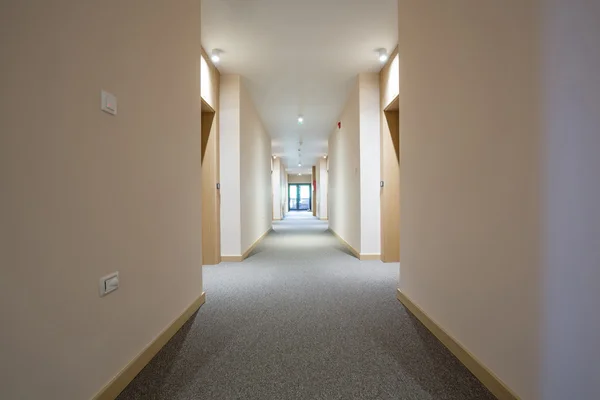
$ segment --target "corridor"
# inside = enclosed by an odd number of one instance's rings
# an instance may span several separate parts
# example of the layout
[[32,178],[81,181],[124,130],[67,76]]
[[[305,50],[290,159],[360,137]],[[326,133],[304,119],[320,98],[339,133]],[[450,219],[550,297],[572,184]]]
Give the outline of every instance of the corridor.
[[399,264],[384,264],[380,262],[360,262],[329,232],[327,222],[317,220],[308,213],[289,213],[286,219],[274,223],[274,229],[244,262],[204,267],[204,278],[207,302],[120,395],[118,399],[263,399],[493,399],[492,395],[395,299]]
[[466,0],[336,0],[44,1],[10,0],[0,1],[0,188],[0,400],[208,400],[247,399],[600,400],[600,350],[600,156],[600,1]]

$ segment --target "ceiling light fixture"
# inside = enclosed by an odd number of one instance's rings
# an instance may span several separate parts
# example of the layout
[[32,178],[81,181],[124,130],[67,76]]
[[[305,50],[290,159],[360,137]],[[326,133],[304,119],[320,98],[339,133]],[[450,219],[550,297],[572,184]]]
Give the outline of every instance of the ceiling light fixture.
[[378,49],[378,56],[379,60],[381,63],[385,63],[388,59],[388,54],[386,49],[382,48],[380,49]]
[[302,167],[302,164],[300,163],[299,162],[298,167]]
[[217,49],[213,49],[211,53],[211,59],[213,62],[214,63],[219,63],[220,59],[220,57],[221,51]]
[[303,124],[304,120],[303,116],[298,116],[298,124],[301,125]]

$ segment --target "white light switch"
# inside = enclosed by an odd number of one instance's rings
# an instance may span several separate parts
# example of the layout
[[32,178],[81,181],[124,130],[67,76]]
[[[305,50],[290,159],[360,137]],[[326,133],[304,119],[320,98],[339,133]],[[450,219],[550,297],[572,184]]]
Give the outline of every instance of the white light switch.
[[115,115],[117,114],[117,97],[112,94],[105,91],[101,91],[101,107],[102,111],[104,111],[110,114]]
[[101,278],[99,282],[99,290],[100,298],[118,289],[119,285],[119,272],[115,272],[111,274]]

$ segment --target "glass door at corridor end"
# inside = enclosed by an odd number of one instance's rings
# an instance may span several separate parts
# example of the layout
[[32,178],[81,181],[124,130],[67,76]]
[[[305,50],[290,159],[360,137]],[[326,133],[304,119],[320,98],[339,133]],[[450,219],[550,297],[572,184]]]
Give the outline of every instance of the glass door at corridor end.
[[289,211],[307,211],[311,210],[312,197],[311,188],[311,184],[289,184]]

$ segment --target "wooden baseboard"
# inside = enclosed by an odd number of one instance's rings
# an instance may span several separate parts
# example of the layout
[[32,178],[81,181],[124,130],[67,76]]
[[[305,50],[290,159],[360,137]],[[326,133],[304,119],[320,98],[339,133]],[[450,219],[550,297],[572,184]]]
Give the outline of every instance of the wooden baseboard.
[[381,254],[381,261],[384,263],[399,263],[399,257],[395,257],[397,258],[386,256],[385,254]]
[[331,229],[329,229],[334,235],[336,237],[345,245],[356,258],[360,260],[360,253],[355,249],[333,230]]
[[362,253],[364,254],[360,254],[359,259],[362,261],[377,261],[381,260],[381,255],[379,254],[368,254]]
[[225,256],[221,256],[222,263],[223,262],[241,262],[247,258],[250,254],[256,247],[256,246],[274,229],[270,228],[245,251],[243,255]]
[[221,262],[239,262],[243,261],[243,257],[240,255],[238,256],[221,256]]
[[365,253],[361,254],[342,238],[334,231],[330,229],[330,230],[350,251],[355,257],[362,261],[367,261],[380,260],[382,255],[378,254],[367,254]]
[[326,217],[323,218],[322,216],[321,218],[318,218],[322,221],[328,221],[328,218]]
[[204,291],[191,305],[184,310],[182,314],[169,325],[139,354],[131,361],[108,383],[91,399],[95,400],[114,400],[152,359],[158,352],[179,330],[188,320],[205,302],[206,296]]
[[260,237],[246,250],[242,256],[242,260],[245,260],[256,247],[273,229],[271,226],[261,237]]
[[520,398],[510,390],[507,385],[503,382],[491,371],[463,346],[434,321],[418,306],[398,289],[397,292],[397,299],[446,347],[458,358],[460,362],[466,366],[481,382],[484,385],[500,400],[517,400]]

